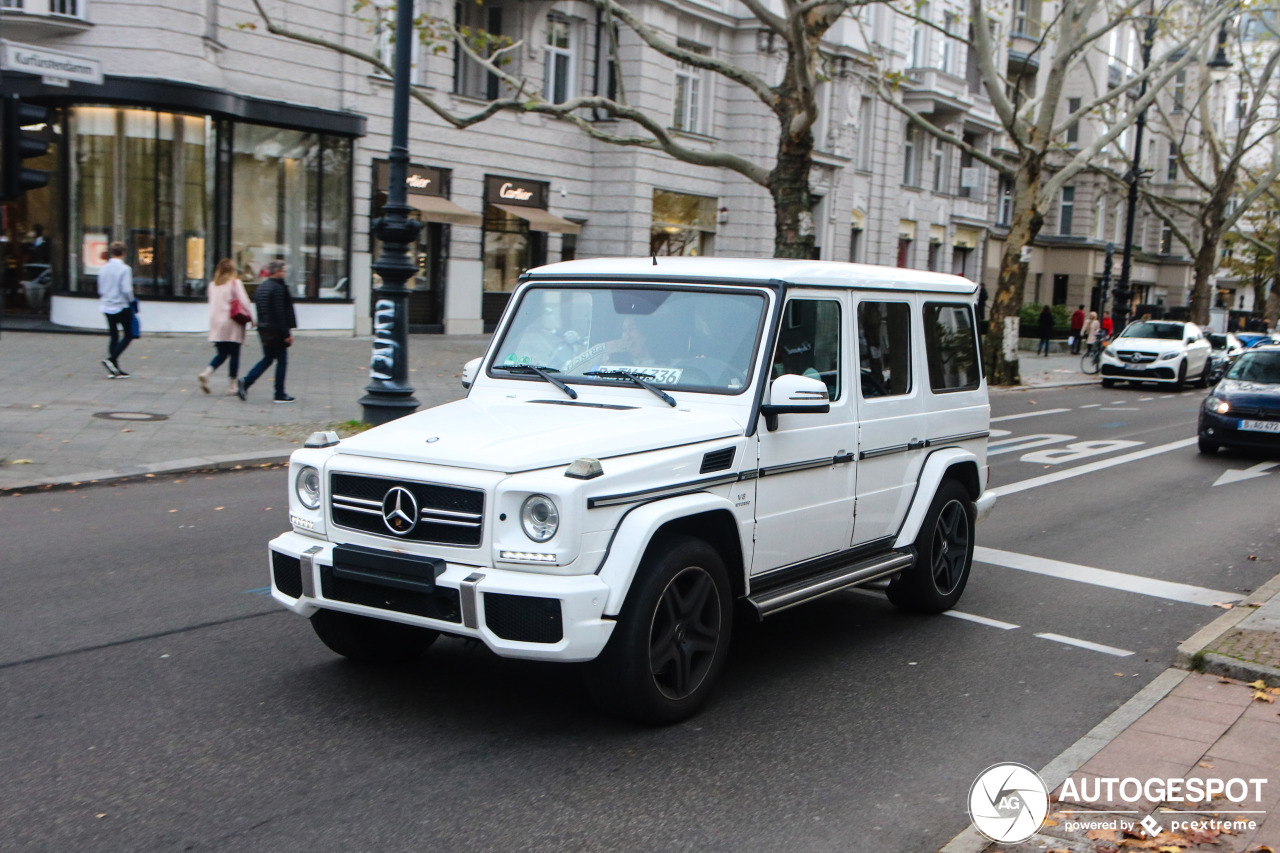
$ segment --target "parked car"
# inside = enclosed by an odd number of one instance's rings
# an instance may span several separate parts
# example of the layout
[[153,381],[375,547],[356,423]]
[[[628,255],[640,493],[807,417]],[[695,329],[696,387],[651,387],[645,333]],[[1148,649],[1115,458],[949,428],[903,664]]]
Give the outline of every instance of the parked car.
[[672,723],[697,711],[723,664],[737,613],[759,619],[844,588],[886,581],[889,600],[902,609],[938,613],[958,603],[971,570],[976,521],[995,504],[987,484],[988,391],[979,360],[974,282],[950,275],[840,263],[757,259],[648,257],[571,261],[525,272],[484,357],[465,366],[466,398],[407,416],[341,441],[332,433],[317,433],[290,459],[290,529],[269,543],[272,597],[309,622],[330,650],[357,661],[414,659],[441,633],[478,640],[501,657],[583,663],[589,692],[604,709],[650,723]]
[[1211,354],[1212,363],[1211,374],[1211,382],[1217,382],[1226,372],[1238,356],[1245,350],[1245,346],[1233,332],[1215,333],[1208,332],[1204,335],[1212,347]]
[[1232,447],[1280,450],[1280,345],[1269,344],[1250,348],[1242,353],[1201,406],[1199,417],[1199,448],[1201,453],[1214,454],[1221,447]]
[[1198,388],[1208,386],[1212,374],[1211,345],[1197,325],[1187,322],[1143,320],[1130,324],[1104,348],[1100,362],[1103,387],[1112,387],[1118,379],[1137,385],[1145,381],[1169,384],[1179,391],[1192,376]]
[[1276,337],[1268,333],[1258,332],[1238,332],[1236,334],[1246,349],[1261,345],[1267,345],[1277,343]]

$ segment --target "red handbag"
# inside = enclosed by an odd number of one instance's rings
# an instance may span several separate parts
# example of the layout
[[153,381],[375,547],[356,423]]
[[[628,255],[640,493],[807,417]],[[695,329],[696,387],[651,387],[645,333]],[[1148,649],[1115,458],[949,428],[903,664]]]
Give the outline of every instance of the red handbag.
[[230,316],[232,320],[241,325],[244,325],[252,321],[252,316],[245,305],[241,302],[237,298],[233,297],[230,303]]

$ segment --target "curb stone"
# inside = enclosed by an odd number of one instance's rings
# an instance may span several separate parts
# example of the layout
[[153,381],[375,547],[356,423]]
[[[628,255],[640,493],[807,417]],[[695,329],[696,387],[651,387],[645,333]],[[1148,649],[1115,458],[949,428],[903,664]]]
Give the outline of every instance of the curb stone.
[[241,454],[222,456],[198,457],[162,462],[141,464],[118,469],[103,470],[36,480],[14,485],[0,485],[0,496],[40,489],[53,489],[107,484],[152,475],[182,474],[208,470],[226,470],[286,464],[291,454],[275,451],[258,454]]
[[[1280,670],[1212,653],[1202,654],[1207,648],[1213,646],[1255,612],[1259,608],[1237,605],[1194,634],[1191,638],[1178,646],[1173,665],[1188,670],[1197,670],[1249,682],[1262,679],[1272,686],[1280,686]],[[1249,595],[1250,601],[1265,603],[1280,595],[1280,573]]]

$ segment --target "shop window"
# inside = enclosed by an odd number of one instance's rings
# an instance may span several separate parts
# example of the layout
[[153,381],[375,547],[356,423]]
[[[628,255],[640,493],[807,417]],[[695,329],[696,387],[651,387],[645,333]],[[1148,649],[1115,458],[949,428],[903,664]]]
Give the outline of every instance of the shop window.
[[926,303],[924,307],[925,349],[929,372],[931,390],[936,393],[976,389],[980,383],[979,361],[972,313],[969,305]]
[[697,196],[655,189],[652,197],[653,201],[650,250],[652,255],[673,256],[692,256],[709,254],[716,229],[716,198]]
[[562,103],[576,96],[577,50],[575,29],[570,21],[557,15],[547,17],[543,95],[550,103]]
[[904,303],[865,301],[858,305],[857,314],[861,393],[863,398],[905,395],[911,392],[910,377],[910,306]]
[[527,220],[488,204],[485,213],[483,243],[484,263],[483,267],[484,291],[508,293],[514,290],[520,275],[528,269],[546,262],[546,232],[531,231]]
[[231,254],[246,284],[255,284],[264,277],[267,261],[280,259],[288,265],[286,280],[296,297],[349,298],[347,277],[349,244],[351,147],[346,139],[299,131],[240,123],[234,128]]
[[143,296],[201,297],[212,268],[210,252],[210,207],[215,129],[209,118],[135,109],[77,107],[71,111],[73,174],[77,177],[71,193],[73,287],[81,292],[95,293],[97,274],[106,261],[106,247],[118,239],[127,245],[126,261],[133,269],[135,292]]

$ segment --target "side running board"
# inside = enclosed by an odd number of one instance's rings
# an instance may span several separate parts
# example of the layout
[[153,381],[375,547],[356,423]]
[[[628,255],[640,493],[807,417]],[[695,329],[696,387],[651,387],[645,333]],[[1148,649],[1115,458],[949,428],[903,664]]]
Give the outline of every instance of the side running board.
[[852,586],[864,584],[896,573],[908,568],[914,563],[915,557],[911,552],[894,551],[866,558],[801,578],[781,586],[761,591],[747,597],[761,619],[767,616],[819,597]]

